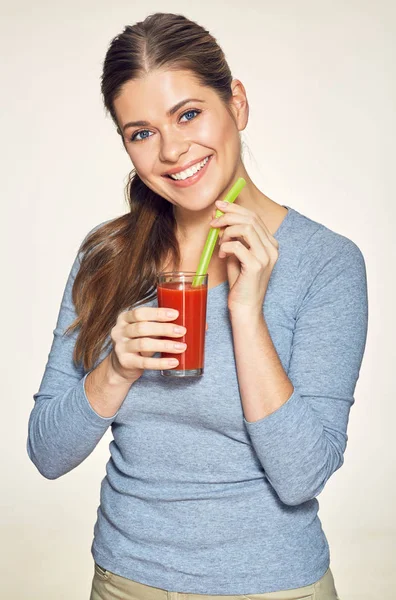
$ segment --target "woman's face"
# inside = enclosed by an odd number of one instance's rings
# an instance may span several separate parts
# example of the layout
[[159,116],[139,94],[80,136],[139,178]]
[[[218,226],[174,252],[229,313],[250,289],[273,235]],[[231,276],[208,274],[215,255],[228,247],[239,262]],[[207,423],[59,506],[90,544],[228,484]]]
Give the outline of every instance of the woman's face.
[[[196,211],[213,209],[213,204],[242,174],[239,131],[245,128],[248,116],[248,108],[244,87],[237,79],[232,82],[233,97],[230,103],[231,115],[215,91],[199,84],[189,71],[156,70],[143,78],[129,81],[123,87],[122,93],[115,101],[114,105],[125,148],[139,176],[147,186],[180,209]],[[200,162],[201,169],[195,175],[176,181],[165,175],[170,171],[179,173]],[[202,161],[208,157],[209,161],[202,167]]]

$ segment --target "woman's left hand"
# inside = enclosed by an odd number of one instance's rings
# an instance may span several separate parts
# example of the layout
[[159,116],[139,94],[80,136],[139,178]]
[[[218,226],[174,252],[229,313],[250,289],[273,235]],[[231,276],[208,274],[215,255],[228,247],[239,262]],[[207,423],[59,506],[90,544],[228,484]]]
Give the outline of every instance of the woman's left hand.
[[279,243],[270,232],[264,222],[255,212],[234,203],[227,203],[223,205],[217,200],[216,205],[224,214],[216,220],[212,220],[209,226],[224,228],[219,234],[220,258],[227,258],[227,272],[230,291],[228,298],[228,307],[231,312],[240,310],[255,314],[262,314],[263,303],[272,271],[278,258]]

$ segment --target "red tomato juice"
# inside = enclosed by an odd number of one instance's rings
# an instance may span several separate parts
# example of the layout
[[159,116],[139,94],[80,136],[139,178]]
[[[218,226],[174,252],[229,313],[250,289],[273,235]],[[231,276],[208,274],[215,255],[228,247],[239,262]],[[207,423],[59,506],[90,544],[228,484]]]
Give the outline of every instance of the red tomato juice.
[[204,350],[206,319],[207,295],[207,286],[200,286],[192,287],[192,283],[168,282],[157,285],[158,307],[172,308],[178,310],[179,314],[174,323],[185,327],[187,331],[183,337],[173,338],[163,337],[174,342],[177,341],[184,342],[188,345],[186,351],[182,353],[172,353],[162,352],[160,357],[167,358],[177,358],[180,364],[172,370],[195,370],[204,368]]

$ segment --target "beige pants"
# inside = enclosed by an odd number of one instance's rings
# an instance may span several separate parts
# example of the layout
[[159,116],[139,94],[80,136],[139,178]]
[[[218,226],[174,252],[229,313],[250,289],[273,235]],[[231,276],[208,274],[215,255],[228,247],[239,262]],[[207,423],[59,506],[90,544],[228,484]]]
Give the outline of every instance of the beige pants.
[[106,570],[95,564],[95,573],[93,579],[90,600],[208,600],[326,600],[340,600],[336,591],[330,567],[322,578],[315,583],[299,588],[262,594],[238,595],[232,596],[228,595],[208,595],[173,592],[169,592],[160,588],[153,587],[130,580]]

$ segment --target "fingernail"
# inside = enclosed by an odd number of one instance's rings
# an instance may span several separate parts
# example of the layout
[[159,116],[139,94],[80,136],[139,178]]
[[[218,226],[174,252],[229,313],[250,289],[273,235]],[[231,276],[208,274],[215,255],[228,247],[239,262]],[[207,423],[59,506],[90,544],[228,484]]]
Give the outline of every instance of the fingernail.
[[167,310],[166,315],[167,317],[171,317],[176,318],[178,315],[178,311],[172,310],[168,311]]
[[223,207],[227,206],[228,203],[223,201],[216,201],[216,205],[219,206]]

